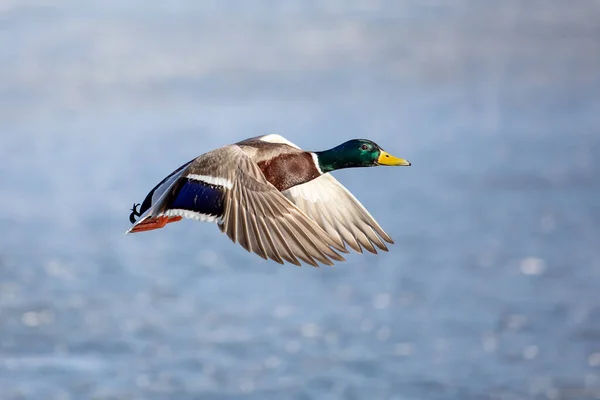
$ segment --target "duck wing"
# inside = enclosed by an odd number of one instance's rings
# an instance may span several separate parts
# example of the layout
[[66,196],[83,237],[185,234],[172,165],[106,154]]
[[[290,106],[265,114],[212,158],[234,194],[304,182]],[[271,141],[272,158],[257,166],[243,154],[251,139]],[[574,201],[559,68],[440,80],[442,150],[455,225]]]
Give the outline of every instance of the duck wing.
[[204,165],[193,163],[190,167],[191,172],[200,167],[204,174],[221,177],[230,183],[230,189],[225,192],[224,211],[218,226],[234,242],[239,242],[246,250],[281,263],[285,260],[300,266],[299,259],[313,266],[318,266],[317,262],[332,266],[332,260],[343,261],[343,257],[331,248],[347,253],[345,248],[321,229],[317,223],[310,218],[267,181],[257,164],[242,150],[236,145],[221,148],[221,162]]
[[282,192],[286,197],[305,213],[319,224],[321,228],[334,238],[348,245],[357,252],[362,253],[362,247],[372,253],[377,253],[375,246],[384,251],[388,250],[384,242],[393,243],[392,239],[381,227],[361,203],[338,181],[329,174],[329,172],[311,181],[291,188]]
[[163,186],[154,189],[149,195],[153,203],[128,232],[136,232],[164,227],[167,223],[186,218],[217,223],[220,229],[234,242],[266,259],[271,259],[280,263],[286,261],[300,266],[300,260],[317,267],[319,262],[328,265],[345,259],[334,250],[347,252],[342,243],[329,236],[323,229],[268,182],[254,160],[237,145],[229,145],[202,155],[176,171],[163,181]]

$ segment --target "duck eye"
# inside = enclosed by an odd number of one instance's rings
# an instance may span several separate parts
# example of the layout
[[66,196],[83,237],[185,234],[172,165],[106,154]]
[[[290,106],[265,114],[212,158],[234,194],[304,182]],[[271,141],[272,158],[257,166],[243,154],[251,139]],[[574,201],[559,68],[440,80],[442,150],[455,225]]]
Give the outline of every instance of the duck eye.
[[367,144],[363,144],[361,147],[362,150],[368,150],[369,146]]

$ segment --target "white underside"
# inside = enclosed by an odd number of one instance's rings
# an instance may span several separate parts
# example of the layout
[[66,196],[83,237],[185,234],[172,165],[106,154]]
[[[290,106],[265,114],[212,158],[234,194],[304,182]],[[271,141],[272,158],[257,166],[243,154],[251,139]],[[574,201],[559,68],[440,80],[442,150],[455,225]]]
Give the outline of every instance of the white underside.
[[189,219],[205,222],[218,223],[222,223],[222,218],[193,211],[181,209],[170,209],[158,215],[171,216],[180,216]]
[[[300,198],[314,203],[321,202],[336,201],[332,198],[333,192],[330,190],[333,184],[338,183],[336,179],[335,182],[331,179],[324,177],[329,176],[332,178],[328,173],[324,176],[318,177],[311,181],[290,188],[282,192],[286,196],[294,198]],[[340,183],[339,185],[343,187]]]

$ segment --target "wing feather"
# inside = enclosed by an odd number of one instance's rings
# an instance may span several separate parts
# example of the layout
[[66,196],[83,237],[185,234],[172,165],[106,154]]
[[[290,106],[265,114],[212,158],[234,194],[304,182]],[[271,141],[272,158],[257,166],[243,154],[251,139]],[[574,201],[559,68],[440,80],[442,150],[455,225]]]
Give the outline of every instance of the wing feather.
[[[272,185],[265,178],[257,164],[236,145],[219,148],[219,159],[209,164],[199,165],[192,165],[191,169],[198,168],[202,174],[225,180],[231,183],[231,188],[227,190],[223,215],[219,224],[221,230],[233,241],[239,243],[247,250],[280,262],[284,259],[295,264],[299,264],[298,259],[317,267],[319,262],[330,266],[335,261],[344,261],[343,257],[334,250],[346,251],[342,245],[328,235],[320,226],[297,207]],[[266,247],[262,240],[263,236],[268,238]]]
[[327,173],[309,182],[291,188],[283,192],[286,197],[320,225],[322,229],[335,239],[344,243],[357,252],[362,253],[363,248],[372,253],[377,253],[377,248],[384,251],[389,251],[385,243],[393,243],[392,239],[381,227],[361,203],[340,183],[334,177]]

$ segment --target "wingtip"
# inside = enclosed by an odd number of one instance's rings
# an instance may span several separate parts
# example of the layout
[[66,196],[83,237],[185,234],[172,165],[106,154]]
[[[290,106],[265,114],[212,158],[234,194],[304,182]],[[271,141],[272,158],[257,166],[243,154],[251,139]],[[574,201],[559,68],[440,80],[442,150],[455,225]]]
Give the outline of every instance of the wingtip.
[[[333,255],[328,254],[328,255],[332,260],[336,261],[341,262],[345,261],[345,258],[341,255],[334,251],[332,251]],[[333,265],[333,262],[330,264],[328,265]]]
[[283,257],[285,260],[286,261],[296,266],[300,267],[302,266],[299,260],[295,259],[291,259],[290,257]]
[[343,253],[347,254],[351,253],[350,252],[344,244],[341,248],[337,248],[337,246],[335,249]]
[[369,253],[374,254],[378,254],[377,250],[370,242],[370,246],[364,246],[364,247]]
[[336,250],[343,253],[349,253],[349,251],[346,247],[344,243],[341,239],[331,236],[333,235],[328,234],[330,240],[328,244]]

